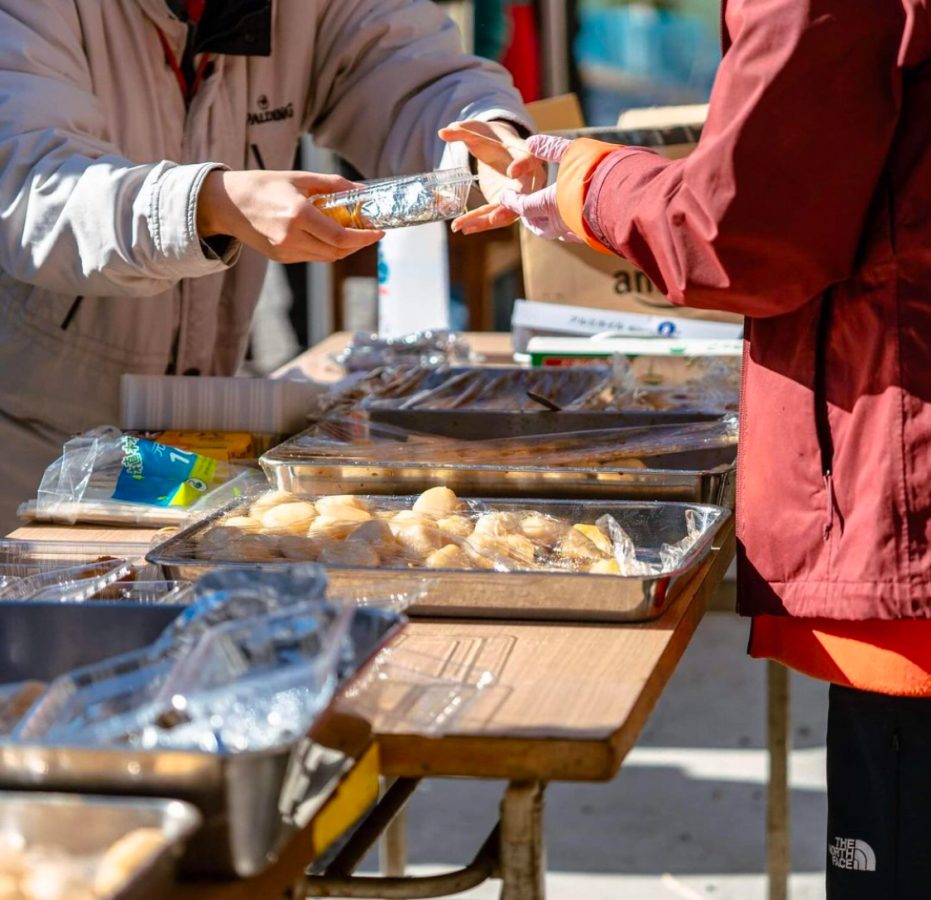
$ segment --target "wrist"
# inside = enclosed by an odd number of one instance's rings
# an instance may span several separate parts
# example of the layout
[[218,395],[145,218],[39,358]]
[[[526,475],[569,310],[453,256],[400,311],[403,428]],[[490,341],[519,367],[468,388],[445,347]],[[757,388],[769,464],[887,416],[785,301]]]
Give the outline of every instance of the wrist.
[[229,213],[233,206],[225,178],[230,174],[228,170],[217,168],[209,172],[202,182],[198,196],[197,207],[197,227],[199,238],[205,239],[221,235],[234,236],[230,225],[231,217]]

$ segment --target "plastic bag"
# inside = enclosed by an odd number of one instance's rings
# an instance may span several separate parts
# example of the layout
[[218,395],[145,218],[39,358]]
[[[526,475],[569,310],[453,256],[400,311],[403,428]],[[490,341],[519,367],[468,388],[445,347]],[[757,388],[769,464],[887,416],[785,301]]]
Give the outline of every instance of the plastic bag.
[[353,608],[324,598],[326,579],[318,566],[296,566],[275,572],[215,571],[197,583],[195,603],[172,623],[150,647],[77,670],[56,680],[14,732],[18,739],[95,745],[181,748],[223,753],[265,749],[302,736],[332,697]]
[[63,455],[46,470],[40,483],[34,509],[21,510],[21,515],[32,515],[40,521],[74,522],[136,522],[149,525],[178,524],[193,511],[203,512],[238,495],[254,474],[248,469],[123,433],[105,425],[70,440],[64,445]]

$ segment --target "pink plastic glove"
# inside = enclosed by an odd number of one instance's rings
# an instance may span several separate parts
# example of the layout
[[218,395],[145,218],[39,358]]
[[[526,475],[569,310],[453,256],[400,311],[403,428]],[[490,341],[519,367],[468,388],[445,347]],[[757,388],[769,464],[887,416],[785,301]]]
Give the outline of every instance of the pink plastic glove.
[[[502,193],[499,199],[499,204],[520,216],[523,224],[529,231],[539,237],[549,240],[558,240],[569,243],[584,243],[566,225],[559,212],[556,197],[556,185],[554,184],[541,190],[528,194],[522,194],[509,190]],[[569,139],[548,135],[537,135],[529,138],[527,144],[536,159],[559,164],[570,144]]]

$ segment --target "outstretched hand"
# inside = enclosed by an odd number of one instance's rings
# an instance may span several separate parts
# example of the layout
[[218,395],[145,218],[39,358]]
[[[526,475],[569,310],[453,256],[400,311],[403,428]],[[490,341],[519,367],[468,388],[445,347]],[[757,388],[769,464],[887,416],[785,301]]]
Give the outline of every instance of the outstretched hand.
[[512,225],[518,218],[518,214],[500,203],[503,193],[527,194],[543,186],[546,180],[546,166],[532,154],[527,143],[518,133],[515,127],[507,122],[467,120],[455,122],[440,130],[439,137],[448,142],[463,142],[477,162],[479,185],[487,203],[455,220],[452,225],[453,231],[471,234]]
[[[560,215],[557,203],[556,185],[554,184],[537,191],[524,195],[509,191],[504,192],[500,199],[501,205],[520,217],[523,225],[536,236],[549,240],[558,240],[570,243],[582,243],[581,239],[568,228]],[[528,147],[537,160],[555,163],[560,163],[571,141],[561,137],[548,135],[532,136],[528,141]]]
[[334,262],[376,242],[384,236],[382,231],[345,228],[321,212],[309,198],[316,195],[352,189],[359,186],[339,176],[293,171],[229,171],[217,169],[207,174],[198,197],[197,226],[201,239],[216,235],[229,235],[273,260],[284,263],[303,262]]

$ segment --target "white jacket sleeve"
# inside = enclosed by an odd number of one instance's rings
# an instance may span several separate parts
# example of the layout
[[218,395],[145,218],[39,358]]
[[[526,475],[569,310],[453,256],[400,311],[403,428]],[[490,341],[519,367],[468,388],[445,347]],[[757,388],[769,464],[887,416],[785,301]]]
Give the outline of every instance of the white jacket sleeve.
[[323,5],[316,42],[315,79],[305,125],[319,143],[339,153],[367,177],[414,173],[435,168],[467,164],[468,154],[463,145],[443,145],[435,132],[450,122],[468,118],[509,120],[532,130],[532,123],[506,71],[496,64],[463,54],[458,29],[436,4],[424,0],[334,0]]
[[207,173],[218,164],[180,165],[165,161],[143,165],[134,164],[107,140],[107,121],[93,92],[74,4],[51,0],[0,0],[0,270],[14,278],[54,291],[94,296],[149,295],[163,291],[179,280],[223,270],[238,249],[232,246],[222,261],[206,258],[196,231],[196,205],[199,188]]

